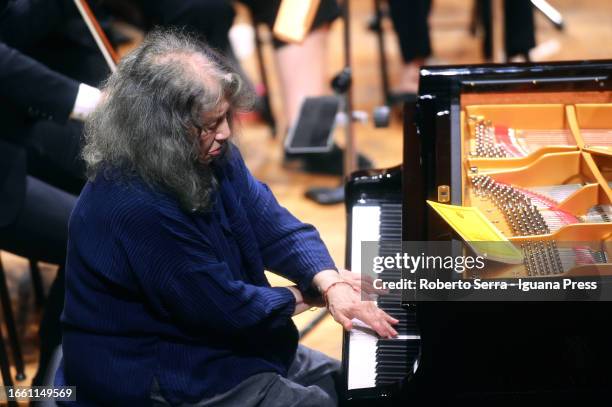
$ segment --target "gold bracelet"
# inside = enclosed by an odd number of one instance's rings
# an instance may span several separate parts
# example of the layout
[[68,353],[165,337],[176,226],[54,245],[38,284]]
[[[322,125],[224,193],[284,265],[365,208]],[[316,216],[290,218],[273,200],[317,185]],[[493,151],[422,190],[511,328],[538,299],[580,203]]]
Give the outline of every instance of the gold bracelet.
[[337,281],[329,285],[327,288],[322,294],[326,307],[328,307],[328,293],[333,286],[340,284],[347,284],[352,289],[356,292],[358,292],[349,282],[340,280],[342,281]]

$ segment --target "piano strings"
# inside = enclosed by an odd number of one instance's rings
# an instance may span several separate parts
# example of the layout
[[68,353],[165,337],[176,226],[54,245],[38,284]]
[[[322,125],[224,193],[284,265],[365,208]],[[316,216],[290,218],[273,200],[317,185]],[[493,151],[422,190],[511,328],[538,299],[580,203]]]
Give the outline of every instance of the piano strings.
[[[523,188],[499,182],[487,175],[480,175],[471,178],[475,194],[491,201],[505,219],[512,232],[513,236],[533,236],[550,234],[565,225],[583,222],[609,222],[612,211],[612,205],[595,205],[581,218],[556,207],[559,203],[580,189],[583,185],[577,184]],[[553,240],[534,241],[521,244],[525,259],[524,264],[528,276],[554,275],[563,273],[578,265],[605,263],[607,259],[605,250],[594,250],[586,246],[578,246],[570,248],[559,248],[557,243]]]
[[481,116],[470,116],[469,118],[473,143],[471,155],[474,157],[485,158],[511,158],[524,157],[541,148],[553,145],[560,146],[575,146],[576,143],[569,129],[517,129],[505,126],[497,125]]
[[612,129],[581,129],[580,132],[586,146],[612,147]]

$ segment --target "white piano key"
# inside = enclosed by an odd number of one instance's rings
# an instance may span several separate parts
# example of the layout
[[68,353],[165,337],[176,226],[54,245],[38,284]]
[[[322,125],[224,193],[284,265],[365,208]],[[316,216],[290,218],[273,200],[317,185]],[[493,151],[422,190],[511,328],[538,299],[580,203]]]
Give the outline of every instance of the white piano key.
[[376,386],[376,360],[377,338],[376,336],[358,329],[353,329],[350,333],[349,362],[348,375],[348,390],[364,388],[371,388]]
[[380,241],[379,227],[380,223],[380,215],[381,211],[379,206],[354,206],[352,209],[352,228],[351,263],[351,267],[353,272],[361,274],[361,242],[366,241]]
[[[350,345],[349,347],[348,390],[375,387],[376,373],[376,353],[377,337],[360,329],[353,329],[349,334]],[[361,274],[361,241],[380,241],[379,231],[380,219],[380,206],[353,206],[352,211],[352,225],[351,266],[353,272]],[[367,325],[354,318],[353,323],[356,327]]]

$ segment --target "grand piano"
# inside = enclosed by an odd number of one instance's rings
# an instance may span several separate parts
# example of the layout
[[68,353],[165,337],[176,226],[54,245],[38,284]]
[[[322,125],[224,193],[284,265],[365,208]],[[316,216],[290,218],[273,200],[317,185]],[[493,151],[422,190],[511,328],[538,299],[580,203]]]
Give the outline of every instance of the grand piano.
[[[499,269],[482,278],[537,278],[547,274],[575,276],[596,273],[606,278],[612,274],[612,226],[610,214],[612,195],[612,61],[581,61],[535,64],[423,67],[420,78],[420,93],[416,102],[404,108],[404,158],[401,167],[354,172],[346,184],[347,240],[346,264],[361,273],[361,241],[379,241],[380,253],[397,251],[399,241],[459,241],[452,229],[426,204],[426,200],[479,207],[494,224],[527,254],[530,247],[556,248],[557,241],[593,241],[598,245],[567,261],[551,260],[552,265]],[[583,402],[606,398],[612,383],[612,335],[607,325],[612,321],[612,305],[608,302],[577,301],[553,302],[416,302],[399,294],[378,297],[378,305],[401,321],[397,340],[381,340],[366,328],[345,332],[343,340],[344,400],[348,405],[437,405],[512,402],[525,404]],[[515,214],[515,202],[521,203],[520,216]],[[400,270],[386,270],[392,279]]]

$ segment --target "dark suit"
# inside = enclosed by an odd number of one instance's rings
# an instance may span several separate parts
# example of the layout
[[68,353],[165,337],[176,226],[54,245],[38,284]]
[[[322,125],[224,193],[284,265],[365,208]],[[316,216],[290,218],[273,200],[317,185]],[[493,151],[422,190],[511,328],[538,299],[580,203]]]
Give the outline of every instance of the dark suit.
[[[79,83],[47,68],[42,64],[12,48],[0,41],[0,122],[3,126],[0,130],[0,216],[0,233],[6,236],[9,229],[14,228],[24,210],[28,188],[27,175],[33,173],[32,169],[44,167],[38,163],[32,163],[36,155],[51,161],[51,155],[41,147],[54,141],[58,143],[55,150],[64,152],[55,156],[73,154],[72,158],[64,161],[74,161],[78,151],[73,144],[61,143],[62,129],[67,128],[65,139],[72,143],[74,130],[80,125],[66,125],[75,100]],[[46,247],[37,248],[34,243],[36,239],[32,235],[32,244],[18,244],[15,240],[17,230],[12,230],[10,235],[13,239],[9,240],[0,238],[2,248],[14,251],[22,255],[40,254],[39,259],[56,262],[63,260],[63,253],[58,254],[50,250],[50,246],[63,252],[60,242],[41,242]],[[53,215],[52,206],[40,209],[47,216],[65,218],[65,210]],[[56,169],[47,164],[48,171],[59,174],[70,172],[67,164],[63,169],[59,163]],[[38,138],[45,141],[35,143]],[[56,131],[42,131],[46,128]],[[40,229],[39,233],[49,233]],[[32,180],[30,184],[39,184]]]
[[16,217],[23,204],[25,189],[26,165],[25,153],[23,150],[4,142],[0,141],[0,198],[0,230],[12,222]]
[[[30,231],[34,234],[19,244],[17,237],[20,233],[19,222],[29,201],[26,197],[28,192],[38,196],[37,202],[31,202],[37,205],[46,200],[41,192],[32,190],[40,187],[49,193],[51,186],[42,187],[40,181],[28,180],[27,175],[33,173],[32,168],[41,168],[40,163],[33,163],[28,151],[36,148],[39,156],[52,155],[40,147],[47,144],[51,146],[51,140],[56,142],[57,157],[72,155],[66,162],[76,162],[75,158],[78,154],[78,146],[61,143],[62,128],[67,135],[65,139],[72,141],[74,130],[81,127],[75,124],[68,125],[67,121],[77,94],[79,83],[47,68],[40,63],[1,42],[0,43],[0,122],[2,126],[0,130],[0,211],[0,247],[27,256],[34,256],[39,259],[60,264],[63,263],[65,241],[60,241],[64,234],[38,229]],[[66,209],[52,204],[40,207],[41,216],[67,221]],[[48,168],[50,172],[69,173],[69,166],[63,168],[58,164],[58,169]],[[37,132],[44,141],[35,145]],[[71,201],[62,194],[58,201],[66,202]],[[36,247],[37,236],[41,236],[40,247]],[[56,130],[48,131],[41,131],[46,128]],[[38,226],[45,226],[44,222]]]
[[78,193],[83,185],[84,165],[78,158],[82,133],[82,123],[68,120],[81,82],[94,86],[98,85],[108,73],[108,69],[71,0],[10,0],[0,16],[0,121],[2,125],[1,138],[25,148],[28,160],[28,173],[71,193]]
[[[42,147],[50,141],[58,142],[55,150],[71,151],[76,157],[78,151],[73,151],[74,129],[81,125],[75,124],[67,124],[78,90],[79,82],[50,69],[22,52],[0,41],[0,122],[2,126],[0,132],[0,217],[0,230],[14,223],[24,206],[26,190],[26,175],[40,165],[32,162],[36,156],[51,156]],[[31,42],[8,30],[20,24],[28,28],[32,28],[25,20],[32,11],[30,2],[10,1],[9,6],[0,12],[0,39],[6,39],[17,45],[25,46]],[[68,172],[68,166],[59,166],[51,172]],[[62,143],[61,137],[56,136],[63,131],[68,143]],[[48,141],[35,143],[39,132],[41,140],[47,137]],[[27,35],[36,38],[34,32]],[[41,131],[47,128],[56,131]],[[49,20],[53,20],[52,13]],[[40,28],[46,30],[48,26]]]

